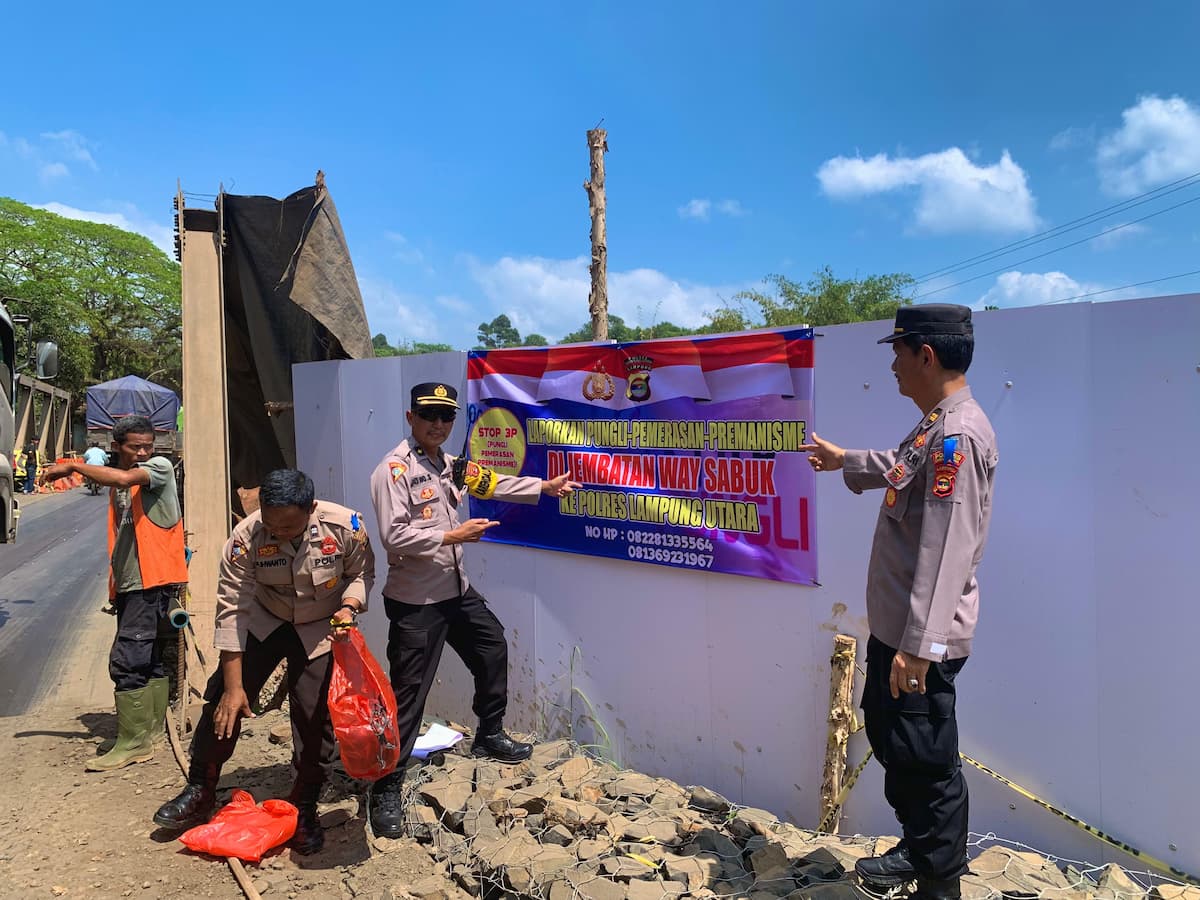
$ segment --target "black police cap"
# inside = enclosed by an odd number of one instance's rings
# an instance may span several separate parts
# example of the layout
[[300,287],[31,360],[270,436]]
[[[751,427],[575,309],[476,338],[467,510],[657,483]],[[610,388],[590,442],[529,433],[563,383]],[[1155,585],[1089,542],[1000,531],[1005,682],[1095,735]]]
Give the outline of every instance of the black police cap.
[[923,304],[901,307],[897,310],[893,334],[879,340],[877,343],[893,342],[908,335],[973,335],[973,328],[971,320],[971,309],[965,306],[950,304]]
[[416,385],[410,391],[410,409],[416,410],[423,408],[448,408],[458,409],[457,392],[454,387],[440,382],[429,382]]

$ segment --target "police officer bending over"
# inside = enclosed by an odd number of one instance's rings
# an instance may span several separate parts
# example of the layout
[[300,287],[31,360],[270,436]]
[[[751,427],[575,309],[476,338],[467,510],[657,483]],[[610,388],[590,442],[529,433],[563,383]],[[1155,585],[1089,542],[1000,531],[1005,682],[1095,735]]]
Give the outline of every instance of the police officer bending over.
[[532,745],[515,741],[502,729],[507,703],[507,645],[502,625],[467,579],[460,544],[476,541],[499,522],[479,518],[460,520],[468,491],[478,497],[536,504],[542,495],[563,496],[579,486],[563,475],[551,480],[501,475],[476,464],[444,454],[440,447],[450,435],[458,408],[455,388],[432,382],[414,386],[406,417],[413,434],[386,455],[371,475],[371,493],[389,566],[383,596],[389,627],[388,655],[391,682],[397,700],[399,732],[404,742],[396,771],[373,784],[368,809],[373,832],[379,836],[400,837],[403,823],[400,795],[405,766],[416,739],[424,707],[445,643],[449,643],[475,678],[473,709],[479,720],[472,753],[511,763],[529,758]]
[[330,636],[337,640],[365,607],[373,579],[374,558],[361,516],[349,509],[326,501],[315,501],[313,480],[298,470],[276,470],[264,477],[260,492],[260,509],[238,524],[224,549],[221,562],[214,645],[221,651],[220,667],[210,680],[204,696],[207,701],[195,732],[188,783],[180,795],[162,806],[153,817],[158,826],[181,830],[207,821],[214,810],[216,788],[222,766],[233,753],[243,716],[254,717],[250,705],[279,661],[286,658],[294,754],[295,782],[289,798],[299,809],[298,827],[290,846],[302,855],[319,851],[325,840],[315,804],[332,765],[334,738],[326,700],[332,671]]
[[998,453],[993,428],[965,382],[974,347],[970,309],[961,306],[928,304],[898,309],[893,333],[878,343],[892,343],[899,393],[912,399],[924,417],[894,451],[845,450],[813,434],[809,460],[816,471],[841,470],[850,490],[884,489],[867,577],[867,603],[870,632],[862,706],[870,745],[885,770],[885,796],[903,827],[903,840],[887,854],[857,861],[855,869],[866,884],[881,891],[917,878],[916,900],[957,900],[960,896],[959,878],[966,870],[968,796],[959,758],[954,683],[970,652],[980,598],[975,576],[987,536]]

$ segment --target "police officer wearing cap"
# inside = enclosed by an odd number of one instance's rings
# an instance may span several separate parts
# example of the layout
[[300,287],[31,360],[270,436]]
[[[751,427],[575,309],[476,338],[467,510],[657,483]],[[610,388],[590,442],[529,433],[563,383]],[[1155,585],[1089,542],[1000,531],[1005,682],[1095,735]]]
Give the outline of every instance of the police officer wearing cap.
[[365,606],[374,580],[374,557],[361,515],[347,508],[315,498],[313,481],[302,471],[287,469],[270,472],[263,480],[259,494],[260,508],[237,525],[222,553],[214,643],[221,652],[220,665],[204,692],[206,703],[195,732],[187,786],[153,815],[155,824],[178,831],[207,821],[213,811],[221,768],[233,753],[243,717],[254,717],[250,704],[281,660],[286,659],[295,779],[290,798],[300,814],[290,846],[302,855],[318,852],[325,840],[317,812],[318,795],[333,765],[334,737],[327,702],[332,670],[331,639],[343,638]]
[[977,617],[979,594],[975,574],[987,536],[998,453],[993,429],[965,381],[974,347],[970,308],[930,303],[898,309],[893,333],[878,342],[891,344],[899,393],[915,402],[923,417],[895,450],[846,450],[813,434],[813,443],[803,447],[815,471],[842,470],[845,483],[855,494],[871,488],[883,490],[867,579],[867,603],[870,634],[867,651],[867,674],[861,703],[870,745],[885,770],[885,796],[903,827],[903,840],[887,854],[857,861],[856,870],[867,886],[883,890],[917,879],[917,900],[958,900],[959,878],[966,870],[968,795],[958,754],[955,681],[969,654]]
[[503,475],[442,451],[459,409],[455,388],[431,381],[414,386],[406,416],[412,434],[384,457],[371,476],[371,493],[388,562],[388,577],[382,594],[390,625],[387,651],[391,683],[397,700],[399,733],[404,741],[397,770],[372,785],[368,807],[371,826],[377,836],[400,837],[404,828],[400,796],[406,763],[414,746],[428,694],[446,642],[460,656],[475,679],[473,709],[479,721],[471,752],[512,764],[530,757],[532,745],[513,740],[502,728],[507,704],[507,644],[502,625],[470,582],[463,565],[462,544],[476,542],[498,522],[480,518],[463,519],[467,495],[536,504],[542,495],[563,496],[577,487],[565,474],[551,480]]

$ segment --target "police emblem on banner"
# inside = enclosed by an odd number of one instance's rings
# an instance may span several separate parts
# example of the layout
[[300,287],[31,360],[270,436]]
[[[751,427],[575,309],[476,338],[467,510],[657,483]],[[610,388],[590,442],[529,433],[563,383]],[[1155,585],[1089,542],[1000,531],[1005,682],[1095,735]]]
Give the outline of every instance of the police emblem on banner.
[[616,390],[612,377],[607,374],[602,364],[597,364],[596,369],[585,377],[582,388],[582,394],[584,398],[590,401],[600,400],[605,401],[612,399]]
[[627,373],[627,384],[626,397],[630,400],[636,402],[643,402],[651,399],[650,374],[654,362],[647,356],[634,356],[626,359],[624,363]]

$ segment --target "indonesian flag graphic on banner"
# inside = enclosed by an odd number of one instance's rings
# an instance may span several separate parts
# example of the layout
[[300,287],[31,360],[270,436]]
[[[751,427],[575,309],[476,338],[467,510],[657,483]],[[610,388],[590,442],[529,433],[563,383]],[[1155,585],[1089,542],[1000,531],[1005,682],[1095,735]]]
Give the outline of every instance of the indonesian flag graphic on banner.
[[542,349],[503,350],[503,365],[497,365],[497,350],[471,355],[467,377],[477,384],[480,400],[508,400],[519,403],[542,403],[557,400],[585,401],[601,409],[626,410],[677,398],[705,401],[721,401],[761,395],[796,396],[793,368],[812,370],[811,341],[788,341],[778,332],[763,332],[724,338],[649,341],[623,345],[575,345]]

